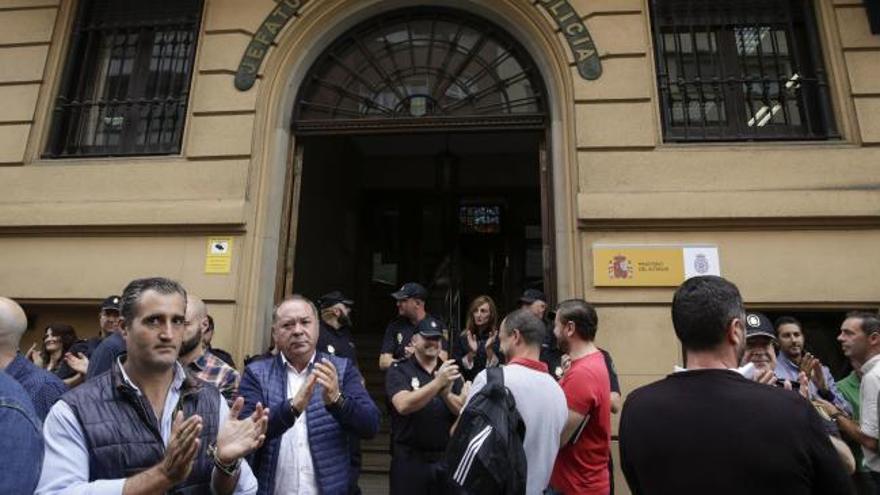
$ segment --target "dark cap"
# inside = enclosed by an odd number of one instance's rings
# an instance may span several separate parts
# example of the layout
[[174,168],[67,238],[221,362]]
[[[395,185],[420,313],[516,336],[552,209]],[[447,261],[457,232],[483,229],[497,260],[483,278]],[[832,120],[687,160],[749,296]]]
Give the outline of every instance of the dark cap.
[[407,282],[397,291],[392,293],[391,296],[395,299],[399,301],[411,298],[415,298],[424,301],[427,299],[427,290],[420,284],[413,282]]
[[762,313],[751,312],[746,314],[745,322],[746,338],[747,339],[758,336],[766,336],[776,341],[776,332],[770,320]]
[[100,311],[109,310],[113,310],[119,312],[121,311],[121,297],[116,295],[112,295],[105,298],[100,307]]
[[546,303],[547,301],[545,294],[541,291],[536,289],[526,289],[523,293],[518,302],[530,304],[535,302],[539,300]]
[[430,317],[426,317],[416,325],[415,332],[426,338],[437,337],[442,337],[443,335],[441,325],[434,319]]
[[322,296],[318,300],[318,305],[321,310],[325,309],[340,303],[350,307],[354,305],[354,301],[346,297],[342,292],[337,290],[338,291],[332,291]]

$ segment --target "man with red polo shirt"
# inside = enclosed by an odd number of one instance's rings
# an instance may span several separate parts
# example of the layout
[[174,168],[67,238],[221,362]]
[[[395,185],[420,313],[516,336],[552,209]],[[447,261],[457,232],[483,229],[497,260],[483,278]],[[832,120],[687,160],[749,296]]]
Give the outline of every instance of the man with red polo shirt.
[[611,424],[610,415],[610,381],[603,355],[594,343],[598,321],[595,309],[584,300],[572,299],[560,303],[557,309],[554,330],[560,349],[571,357],[571,365],[559,382],[565,394],[568,405],[568,417],[562,436],[561,447],[555,463],[550,482],[553,491],[564,494],[593,495],[607,495],[610,490],[609,472],[608,468]]

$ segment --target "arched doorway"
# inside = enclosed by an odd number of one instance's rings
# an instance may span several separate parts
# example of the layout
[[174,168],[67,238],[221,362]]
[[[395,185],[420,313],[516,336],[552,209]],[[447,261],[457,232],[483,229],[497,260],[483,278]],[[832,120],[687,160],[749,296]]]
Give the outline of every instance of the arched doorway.
[[[418,281],[430,289],[429,311],[447,322],[453,332],[461,324],[469,299],[487,293],[498,301],[501,312],[510,309],[523,289],[531,286],[555,294],[550,168],[546,162],[547,98],[541,75],[523,47],[502,29],[480,17],[454,9],[417,7],[387,12],[358,24],[331,43],[314,62],[298,90],[292,123],[297,146],[284,219],[287,243],[281,250],[288,255],[278,292],[296,291],[315,296],[338,288],[357,299],[357,327],[377,343],[394,307],[388,294],[407,281]],[[366,351],[373,346],[358,343]],[[364,358],[373,361],[372,351]]]

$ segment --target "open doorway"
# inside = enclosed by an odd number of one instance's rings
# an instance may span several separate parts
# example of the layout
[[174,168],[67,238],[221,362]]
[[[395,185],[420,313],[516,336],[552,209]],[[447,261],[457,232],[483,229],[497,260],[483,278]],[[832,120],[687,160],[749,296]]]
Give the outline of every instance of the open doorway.
[[372,347],[377,349],[386,324],[397,314],[390,294],[407,281],[417,281],[429,289],[428,312],[445,321],[452,333],[461,327],[469,301],[481,294],[491,295],[502,312],[511,309],[524,287],[545,289],[546,276],[542,219],[542,192],[539,162],[543,131],[509,131],[503,132],[439,133],[407,135],[319,136],[300,140],[303,152],[291,287],[296,292],[315,297],[338,288],[355,299],[357,339],[365,358],[372,360]]

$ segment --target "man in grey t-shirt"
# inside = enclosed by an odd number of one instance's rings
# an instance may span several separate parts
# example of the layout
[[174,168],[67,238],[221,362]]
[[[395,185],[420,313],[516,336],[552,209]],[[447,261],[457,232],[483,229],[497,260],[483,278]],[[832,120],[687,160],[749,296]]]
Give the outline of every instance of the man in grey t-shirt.
[[[545,329],[544,323],[528,310],[520,309],[508,315],[501,323],[499,335],[500,348],[508,360],[504,370],[504,383],[513,395],[518,410],[526,426],[526,433],[523,444],[527,461],[527,495],[541,494],[548,486],[555,459],[559,449],[561,436],[568,414],[567,403],[562,389],[548,373],[547,365],[539,360]],[[486,370],[477,375],[470,390],[468,401],[486,384]]]

